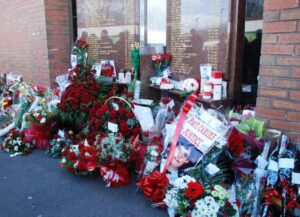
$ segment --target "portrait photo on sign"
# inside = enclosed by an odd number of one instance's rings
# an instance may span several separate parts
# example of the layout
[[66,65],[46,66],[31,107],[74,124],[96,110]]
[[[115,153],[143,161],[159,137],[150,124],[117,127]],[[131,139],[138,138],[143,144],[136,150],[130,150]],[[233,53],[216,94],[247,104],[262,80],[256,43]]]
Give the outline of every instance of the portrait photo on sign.
[[[176,176],[179,177],[183,175],[190,169],[194,167],[198,164],[201,159],[203,155],[204,154],[195,147],[195,146],[182,136],[179,136],[179,138],[176,145],[174,154],[170,163],[167,169],[167,175],[169,174],[168,173]],[[170,151],[170,143],[167,148],[165,150],[162,155],[163,161],[161,166],[165,166],[166,159],[168,158]]]

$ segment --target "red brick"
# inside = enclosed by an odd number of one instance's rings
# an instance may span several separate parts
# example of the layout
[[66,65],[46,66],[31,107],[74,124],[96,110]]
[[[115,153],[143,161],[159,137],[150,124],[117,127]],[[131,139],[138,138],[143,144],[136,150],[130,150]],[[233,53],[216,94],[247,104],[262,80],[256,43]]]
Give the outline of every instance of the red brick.
[[299,1],[297,0],[265,0],[264,3],[264,10],[274,10],[288,8],[294,8],[298,6]]
[[262,43],[264,44],[268,43],[269,44],[273,44],[277,42],[277,34],[263,34],[262,37]]
[[263,25],[263,32],[266,33],[284,32],[292,32],[296,31],[297,27],[297,22],[295,21],[283,21],[281,22],[264,22]]
[[263,20],[266,21],[278,21],[279,19],[279,10],[275,10],[277,11],[264,11],[263,16]]
[[258,92],[259,96],[269,97],[276,98],[286,98],[288,95],[288,90],[277,89],[273,88],[259,88],[259,91]]
[[276,64],[284,66],[300,66],[300,57],[278,57],[276,60]]
[[298,46],[295,46],[295,53],[296,55],[300,55],[300,45],[296,45]]
[[298,133],[288,132],[287,135],[288,136],[290,141],[295,143],[299,143],[300,141],[300,133]]
[[300,112],[288,112],[288,120],[294,122],[300,122]]
[[264,54],[284,54],[282,55],[287,54],[285,55],[289,54],[293,54],[294,52],[294,45],[270,45],[264,44],[262,47],[262,49],[261,53]]
[[280,119],[284,120],[286,117],[286,111],[282,110],[278,110],[267,108],[257,108],[256,111],[256,115],[258,115],[260,117],[271,118],[276,119]]
[[261,55],[260,62],[260,64],[265,66],[270,65],[274,65],[275,63],[275,57],[272,55],[263,55],[265,54]]
[[294,101],[287,101],[274,99],[272,103],[273,107],[277,109],[282,109],[289,110],[300,111],[300,103],[298,103]]
[[298,123],[284,121],[278,120],[270,120],[269,122],[269,126],[272,128],[288,131],[293,132],[300,132],[300,124]]
[[293,100],[298,100],[299,102],[300,98],[300,91],[295,90],[291,90],[290,93],[290,99]]
[[284,34],[279,34],[278,37],[278,42],[281,44],[291,44],[300,43],[300,33],[288,33]]
[[256,101],[256,104],[257,108],[261,107],[266,108],[271,108],[272,106],[272,100],[270,98],[262,97],[259,96]]
[[300,8],[295,8],[297,9],[288,9],[282,10],[280,16],[280,20],[295,20],[300,19]]
[[272,87],[273,85],[273,78],[271,77],[260,76],[258,82],[259,86],[262,87]]
[[300,78],[300,69],[298,68],[294,68],[292,72],[292,73],[291,77],[294,78]]
[[275,78],[277,79],[273,79],[273,87],[287,88],[290,89],[300,89],[300,80],[292,79],[294,80],[290,79],[283,79]]
[[260,70],[259,74],[260,76],[264,76],[281,77],[290,77],[290,72],[289,68],[285,68],[271,67],[261,67]]

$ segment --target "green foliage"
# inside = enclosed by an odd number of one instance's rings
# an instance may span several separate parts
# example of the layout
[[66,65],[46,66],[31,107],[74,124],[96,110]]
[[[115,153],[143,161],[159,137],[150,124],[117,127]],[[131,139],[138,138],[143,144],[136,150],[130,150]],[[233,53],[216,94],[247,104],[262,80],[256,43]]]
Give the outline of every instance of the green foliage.
[[22,122],[22,118],[25,113],[29,110],[31,104],[28,100],[24,100],[21,105],[21,107],[16,117],[15,122],[15,127],[17,128],[21,128]]

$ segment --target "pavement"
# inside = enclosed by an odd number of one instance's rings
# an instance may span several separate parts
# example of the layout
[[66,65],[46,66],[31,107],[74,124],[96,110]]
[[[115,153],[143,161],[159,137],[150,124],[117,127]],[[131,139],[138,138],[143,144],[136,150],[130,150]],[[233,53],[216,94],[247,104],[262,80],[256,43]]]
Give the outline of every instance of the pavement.
[[11,158],[1,150],[0,155],[0,217],[118,217],[167,217],[167,210],[159,208],[152,208],[150,202],[146,200],[141,192],[137,192],[134,178],[129,186],[117,188],[107,188],[106,183],[102,181],[100,176],[88,177],[81,177],[70,173],[65,169],[59,167],[59,159],[47,156],[44,151],[34,150],[33,153],[27,156],[19,156]]

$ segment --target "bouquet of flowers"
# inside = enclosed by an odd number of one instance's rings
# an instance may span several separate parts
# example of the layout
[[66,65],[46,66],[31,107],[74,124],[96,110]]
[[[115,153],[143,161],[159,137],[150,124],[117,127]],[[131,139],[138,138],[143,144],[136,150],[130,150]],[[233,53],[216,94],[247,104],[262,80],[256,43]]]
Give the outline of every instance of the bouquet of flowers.
[[60,109],[66,112],[78,111],[87,112],[89,109],[92,103],[91,102],[96,99],[97,87],[90,89],[90,87],[85,86],[81,83],[74,82],[66,88],[66,90],[62,95],[60,104],[58,106]]
[[166,123],[172,122],[174,120],[175,116],[173,108],[175,104],[173,100],[171,98],[163,97],[159,105],[159,109],[156,115],[155,121],[156,129],[159,131],[163,130],[163,127],[164,129]]
[[36,111],[25,113],[24,118],[24,122],[21,124],[23,125],[22,127],[23,129],[27,128],[33,123],[43,124],[45,123],[52,118],[53,114],[46,109],[41,109],[43,110]]
[[151,136],[146,148],[144,159],[143,176],[148,175],[151,173],[160,165],[161,161],[161,156],[164,149],[163,146],[163,139],[161,135],[162,134],[157,134],[153,136]]
[[125,163],[129,160],[130,154],[130,143],[125,142],[124,138],[121,133],[111,133],[107,134],[101,134],[97,136],[96,135],[96,139],[95,143],[96,147],[99,152],[99,154],[98,158],[100,163],[113,161],[114,160],[118,160],[124,163]]
[[[189,175],[186,175],[179,178],[174,182],[172,187],[167,191],[164,201],[168,208],[169,215],[174,217],[177,213],[181,216],[216,216],[221,210],[227,214],[227,216],[231,216],[235,213],[233,209],[228,201],[229,197],[229,193],[225,188],[218,184],[212,185],[212,187],[204,185]],[[229,210],[225,211],[226,207]]]
[[167,53],[163,54],[158,54],[152,55],[152,61],[156,74],[156,76],[161,77],[163,75],[163,71],[167,69],[169,66],[171,61],[172,55],[170,53]]
[[50,142],[50,144],[46,151],[46,153],[52,156],[53,157],[61,157],[62,155],[61,153],[64,148],[72,144],[72,141],[63,137],[56,135]]
[[137,182],[137,186],[143,190],[145,198],[150,200],[153,204],[160,206],[164,206],[164,203],[162,203],[165,197],[169,183],[169,180],[166,174],[162,174],[157,170],[153,172],[148,176],[143,177]]
[[[117,132],[121,132],[123,136],[127,139],[131,137],[131,136],[136,137],[140,131],[140,127],[132,111],[132,105],[122,98],[118,97],[113,97],[106,101],[106,103],[96,110],[96,112],[93,117],[92,117],[88,128],[90,132],[101,132],[106,133]],[[109,100],[114,98],[118,100]]]
[[31,153],[34,146],[32,143],[24,142],[22,139],[22,133],[19,131],[13,128],[7,136],[2,145],[2,150],[4,150],[6,152],[11,154],[11,156],[14,156],[27,154]]
[[99,152],[95,147],[96,146],[89,145],[87,141],[85,141],[87,140],[83,141],[78,145],[71,145],[67,146],[63,149],[61,153],[62,157],[61,166],[62,168],[66,168],[69,172],[74,173],[78,175],[84,175],[93,174],[100,165],[98,160]]
[[71,60],[72,66],[73,66],[77,64],[84,64],[86,63],[87,55],[87,50],[88,46],[89,46],[85,40],[78,38],[80,39],[77,39],[72,50]]

